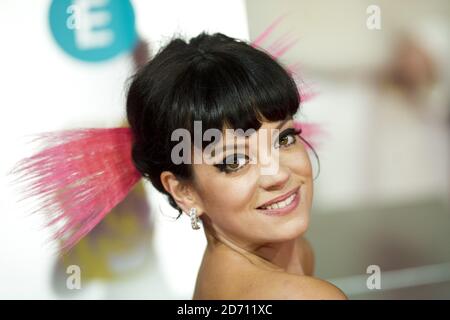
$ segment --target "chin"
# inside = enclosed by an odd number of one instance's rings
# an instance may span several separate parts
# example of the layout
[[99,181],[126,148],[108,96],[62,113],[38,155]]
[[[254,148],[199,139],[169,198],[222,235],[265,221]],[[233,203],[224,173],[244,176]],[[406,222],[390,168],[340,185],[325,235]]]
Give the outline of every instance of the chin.
[[309,213],[299,215],[293,217],[295,218],[284,221],[282,224],[274,225],[272,226],[271,230],[266,233],[272,238],[268,241],[275,242],[281,242],[296,239],[300,237],[305,234],[309,226]]
[[279,231],[282,231],[282,237],[286,240],[290,240],[295,239],[303,235],[307,230],[309,226],[309,216],[307,213],[306,215],[302,215],[296,219],[290,221]]

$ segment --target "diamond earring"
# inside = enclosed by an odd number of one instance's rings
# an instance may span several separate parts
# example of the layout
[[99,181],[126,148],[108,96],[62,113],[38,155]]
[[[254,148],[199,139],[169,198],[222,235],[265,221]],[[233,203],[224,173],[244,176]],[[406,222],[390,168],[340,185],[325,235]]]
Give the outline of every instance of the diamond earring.
[[200,229],[199,221],[200,221],[199,217],[197,215],[197,209],[194,207],[190,209],[189,215],[191,222],[191,228],[195,230]]

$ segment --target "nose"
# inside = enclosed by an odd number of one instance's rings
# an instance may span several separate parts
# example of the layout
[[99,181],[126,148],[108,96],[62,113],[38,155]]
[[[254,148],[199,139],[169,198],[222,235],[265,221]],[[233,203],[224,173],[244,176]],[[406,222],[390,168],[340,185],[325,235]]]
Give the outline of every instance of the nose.
[[266,190],[270,191],[271,190],[283,190],[286,184],[289,179],[290,174],[288,169],[286,167],[280,166],[277,171],[276,173],[272,174],[264,175],[260,175],[260,186]]

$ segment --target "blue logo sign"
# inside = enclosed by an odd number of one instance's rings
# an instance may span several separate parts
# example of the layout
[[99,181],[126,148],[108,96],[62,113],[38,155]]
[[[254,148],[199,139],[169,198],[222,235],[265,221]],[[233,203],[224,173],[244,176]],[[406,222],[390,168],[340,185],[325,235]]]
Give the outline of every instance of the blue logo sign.
[[135,18],[133,8],[129,0],[53,0],[50,7],[49,16],[49,22],[52,35],[60,47],[68,54],[77,59],[90,62],[97,62],[110,59],[121,53],[132,51],[137,42],[137,36],[135,28]]

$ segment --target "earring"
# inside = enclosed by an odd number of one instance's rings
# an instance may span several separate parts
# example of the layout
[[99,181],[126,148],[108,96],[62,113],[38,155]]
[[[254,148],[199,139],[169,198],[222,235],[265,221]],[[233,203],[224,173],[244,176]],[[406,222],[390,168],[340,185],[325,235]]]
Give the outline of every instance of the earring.
[[191,220],[191,228],[195,230],[200,229],[199,221],[200,221],[199,217],[197,215],[197,209],[194,207],[190,209],[189,216]]

